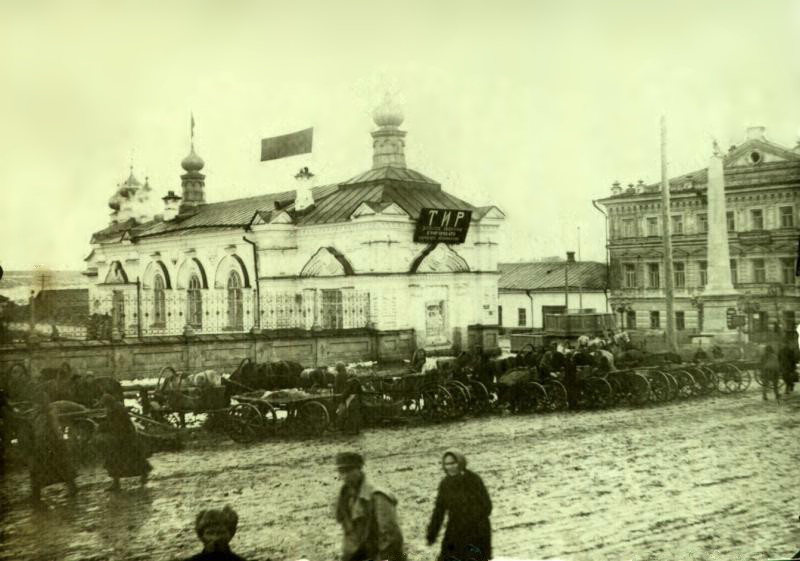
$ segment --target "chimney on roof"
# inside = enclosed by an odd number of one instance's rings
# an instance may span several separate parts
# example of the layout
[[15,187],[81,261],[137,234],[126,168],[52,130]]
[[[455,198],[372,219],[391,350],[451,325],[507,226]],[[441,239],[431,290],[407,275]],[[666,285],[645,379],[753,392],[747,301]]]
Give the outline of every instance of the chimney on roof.
[[571,263],[575,263],[575,252],[573,251],[569,251],[566,253],[567,257],[567,262]]
[[164,202],[164,207],[163,220],[168,221],[172,220],[178,215],[180,204],[182,198],[170,190],[165,197],[161,198]]
[[622,188],[619,182],[620,181],[614,181],[612,185],[612,195],[620,195],[622,192]]
[[312,189],[314,181],[315,174],[309,171],[308,167],[302,167],[295,176],[297,184],[294,206],[295,212],[301,212],[309,208],[314,205],[314,201]]
[[746,128],[746,140],[766,140],[766,126],[751,126]]

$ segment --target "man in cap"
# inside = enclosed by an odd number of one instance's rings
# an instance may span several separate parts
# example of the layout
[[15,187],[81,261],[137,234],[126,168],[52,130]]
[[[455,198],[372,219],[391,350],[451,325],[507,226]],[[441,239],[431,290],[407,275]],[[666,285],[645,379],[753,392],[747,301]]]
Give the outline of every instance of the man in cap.
[[403,551],[403,538],[398,522],[395,508],[397,501],[391,493],[367,482],[363,469],[364,461],[362,455],[351,452],[346,452],[336,455],[336,463],[339,476],[343,483],[336,506],[336,518],[343,528],[342,561],[403,561],[405,557]]
[[216,509],[202,510],[196,517],[195,526],[196,532],[203,545],[203,551],[187,559],[187,561],[246,561],[241,557],[230,551],[229,543],[235,534],[238,524],[238,515],[230,506],[226,506],[220,510]]

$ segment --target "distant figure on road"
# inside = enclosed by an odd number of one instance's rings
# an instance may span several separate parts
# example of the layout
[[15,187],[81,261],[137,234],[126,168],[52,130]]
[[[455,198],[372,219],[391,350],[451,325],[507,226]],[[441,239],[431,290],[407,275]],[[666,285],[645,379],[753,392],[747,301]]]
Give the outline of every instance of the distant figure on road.
[[140,440],[123,404],[109,394],[104,394],[100,400],[106,411],[106,416],[100,428],[105,459],[104,466],[114,481],[108,491],[116,491],[120,489],[120,478],[139,476],[142,485],[145,484],[152,467],[146,457]]
[[768,386],[772,387],[776,400],[780,400],[780,395],[778,387],[778,380],[780,373],[778,359],[772,346],[768,344],[765,348],[761,358],[762,378],[762,396],[763,400],[767,400],[767,390]]
[[202,511],[197,515],[195,525],[196,532],[203,545],[203,551],[187,559],[186,561],[246,561],[231,551],[229,543],[235,534],[238,524],[238,515],[229,505],[220,510],[211,509]]
[[384,489],[371,485],[367,480],[362,470],[364,463],[363,457],[357,453],[348,452],[337,454],[336,463],[340,478],[343,482],[336,506],[336,519],[343,528],[342,561],[404,561],[403,538],[398,522],[395,509],[397,502],[393,495]]
[[779,351],[778,356],[779,367],[786,387],[785,392],[787,394],[791,393],[794,389],[794,385],[797,381],[798,375],[796,370],[798,361],[798,351],[793,346],[793,341],[787,338],[783,343]]
[[458,452],[448,451],[443,455],[442,464],[445,474],[439,486],[435,505],[427,531],[427,544],[434,545],[446,514],[448,519],[444,536],[442,540],[439,561],[487,561],[492,558],[491,527],[489,518],[492,510],[492,503],[481,478],[476,474],[466,468],[466,458]]

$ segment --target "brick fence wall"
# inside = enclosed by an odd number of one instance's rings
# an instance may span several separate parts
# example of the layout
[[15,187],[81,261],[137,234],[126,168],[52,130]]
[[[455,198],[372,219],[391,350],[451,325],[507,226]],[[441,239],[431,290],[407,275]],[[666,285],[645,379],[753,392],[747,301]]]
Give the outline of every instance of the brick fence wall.
[[0,348],[0,372],[7,372],[14,363],[23,363],[31,374],[37,375],[42,368],[59,366],[66,361],[74,372],[113,376],[118,379],[137,379],[157,376],[163,366],[171,366],[179,371],[196,372],[207,369],[230,372],[246,357],[258,362],[284,360],[295,361],[307,367],[332,365],[339,361],[348,362],[373,360],[396,361],[410,358],[414,350],[414,330],[379,331],[362,329],[328,332],[291,331],[262,333],[158,337],[99,342],[91,341],[68,341],[5,345]]

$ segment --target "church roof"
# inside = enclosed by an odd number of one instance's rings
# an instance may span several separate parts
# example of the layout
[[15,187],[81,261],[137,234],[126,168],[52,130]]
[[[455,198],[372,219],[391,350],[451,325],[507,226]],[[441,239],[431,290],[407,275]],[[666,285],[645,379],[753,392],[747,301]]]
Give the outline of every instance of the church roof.
[[420,210],[425,207],[476,210],[474,206],[442,190],[439,184],[416,171],[402,168],[386,167],[370,170],[342,183],[313,187],[314,205],[303,212],[294,213],[295,190],[291,190],[220,202],[200,205],[191,212],[169,221],[158,220],[140,224],[130,221],[112,225],[95,233],[92,238],[93,243],[119,240],[127,230],[134,239],[159,235],[165,235],[197,229],[245,228],[249,225],[256,214],[267,222],[277,207],[293,215],[295,225],[304,226],[346,222],[361,203],[394,203],[400,207],[413,219],[418,217]]

